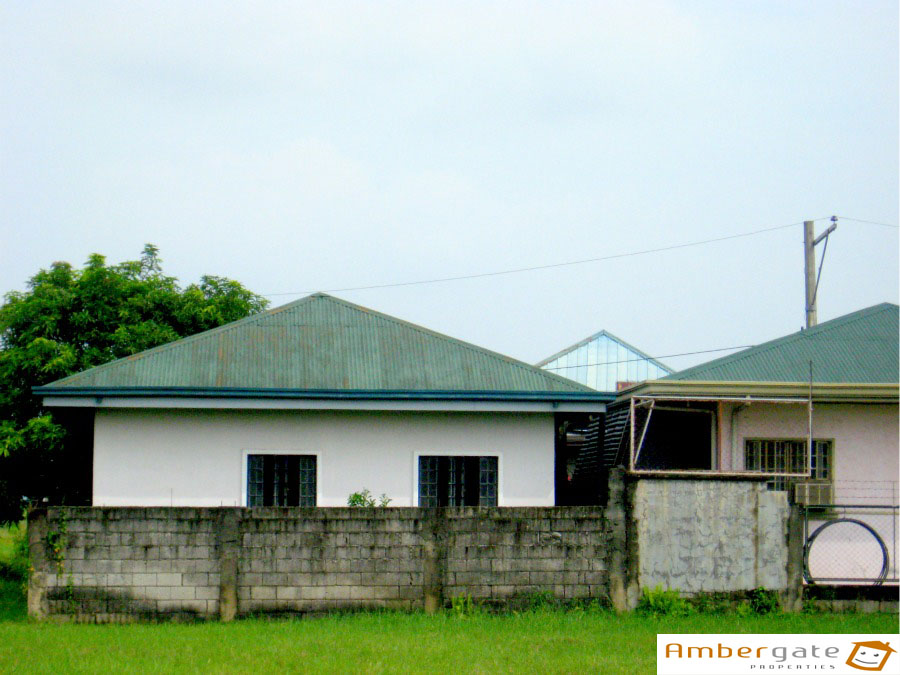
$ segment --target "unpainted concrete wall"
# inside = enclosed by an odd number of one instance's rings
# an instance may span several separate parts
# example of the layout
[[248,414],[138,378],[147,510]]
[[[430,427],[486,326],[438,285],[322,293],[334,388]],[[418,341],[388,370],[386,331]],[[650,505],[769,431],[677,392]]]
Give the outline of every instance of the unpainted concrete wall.
[[761,587],[784,592],[790,585],[788,571],[788,528],[790,511],[785,493],[768,491],[763,482],[714,480],[645,479],[632,483],[630,518],[639,558],[637,562],[637,583],[642,588],[674,588],[686,593],[740,591]]

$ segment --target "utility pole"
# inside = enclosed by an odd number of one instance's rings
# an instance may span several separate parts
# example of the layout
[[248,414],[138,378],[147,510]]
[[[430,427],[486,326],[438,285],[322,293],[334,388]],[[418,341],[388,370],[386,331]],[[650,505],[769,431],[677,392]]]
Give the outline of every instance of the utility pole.
[[[836,229],[837,217],[832,215],[831,220],[832,224],[819,236],[815,238],[814,227],[814,221],[804,221],[805,289],[805,295],[806,329],[817,325],[817,289],[821,273],[821,269],[827,247],[828,236]],[[824,240],[825,242],[822,258],[817,273],[815,263],[815,246]]]

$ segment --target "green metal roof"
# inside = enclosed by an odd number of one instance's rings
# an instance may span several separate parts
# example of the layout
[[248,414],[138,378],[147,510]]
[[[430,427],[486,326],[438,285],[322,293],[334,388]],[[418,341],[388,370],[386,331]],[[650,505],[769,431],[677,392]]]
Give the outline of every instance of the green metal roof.
[[109,394],[113,390],[169,392],[180,389],[212,395],[252,391],[285,394],[298,391],[331,392],[509,392],[511,396],[528,392],[594,393],[590,388],[525,363],[336,298],[319,293],[242,320],[84,371],[33,390],[44,395],[56,392],[88,395],[93,391]]
[[813,362],[813,380],[818,383],[898,383],[898,305],[884,303],[828,321],[816,326],[670,375],[662,380],[725,381],[734,382],[805,382],[809,380],[809,361]]

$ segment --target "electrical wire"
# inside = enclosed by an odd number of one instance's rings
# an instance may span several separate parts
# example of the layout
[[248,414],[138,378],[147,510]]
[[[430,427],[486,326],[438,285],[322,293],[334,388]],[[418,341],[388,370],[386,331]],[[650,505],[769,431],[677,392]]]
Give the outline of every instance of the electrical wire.
[[[713,238],[660,247],[571,261],[466,275],[462,275],[429,279],[362,286],[325,289],[324,292],[343,292],[392,288],[449,282],[506,275],[585,264],[657,253],[752,236],[763,233],[776,231],[802,225],[804,221]],[[900,229],[898,225],[843,216],[837,216],[842,220],[886,227],[894,229]],[[260,294],[264,297],[273,297],[295,295],[308,295],[316,290]],[[814,218],[813,222],[830,219],[826,217]]]
[[900,229],[900,225],[867,220],[852,218],[844,216],[837,216],[839,219],[849,221],[855,222],[886,227],[894,229]]
[[[474,274],[401,282],[363,286],[326,289],[322,292],[342,292],[379,289],[439,283],[505,275],[605,261],[679,249],[752,236],[763,233],[785,229],[802,225],[803,221],[799,222],[713,238],[660,247],[571,261]],[[289,295],[305,295],[317,291],[299,291],[262,294],[264,298]],[[827,217],[814,219],[824,221]]]
[[756,345],[740,345],[731,347],[704,350],[673,354],[650,357],[644,357],[614,361],[576,365],[551,367],[545,366],[540,367],[544,369],[553,371],[558,370],[563,370],[586,367],[611,365],[625,363],[660,359],[725,351],[749,348]]

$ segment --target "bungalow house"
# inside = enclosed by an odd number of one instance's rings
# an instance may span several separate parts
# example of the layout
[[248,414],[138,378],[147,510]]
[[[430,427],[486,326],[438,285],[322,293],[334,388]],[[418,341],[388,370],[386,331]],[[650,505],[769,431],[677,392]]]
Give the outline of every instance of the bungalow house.
[[91,503],[96,506],[344,506],[350,494],[364,489],[389,498],[392,506],[435,506],[454,505],[545,506],[570,501],[558,429],[567,427],[567,416],[602,416],[612,396],[530,365],[324,294],[314,294],[296,302],[35,388],[45,405],[79,418],[92,469]]
[[[799,332],[622,391],[607,413],[602,465],[625,465],[635,475],[681,475],[758,476],[766,478],[770,490],[788,490],[792,500],[808,508],[810,532],[831,518],[850,515],[877,530],[891,559],[890,577],[897,578],[898,441],[898,305],[884,303],[852,313]],[[859,550],[834,544],[832,551],[849,559]]]

